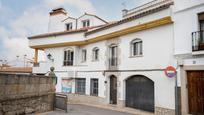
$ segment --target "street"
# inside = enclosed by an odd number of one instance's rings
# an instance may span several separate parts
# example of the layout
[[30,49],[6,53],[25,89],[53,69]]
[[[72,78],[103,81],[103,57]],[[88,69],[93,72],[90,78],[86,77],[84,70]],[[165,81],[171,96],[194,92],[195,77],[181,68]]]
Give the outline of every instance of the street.
[[63,111],[58,110],[51,112],[43,113],[39,115],[132,115],[134,114],[130,114],[116,111],[104,109],[93,107],[82,105],[68,105],[68,113],[66,113]]

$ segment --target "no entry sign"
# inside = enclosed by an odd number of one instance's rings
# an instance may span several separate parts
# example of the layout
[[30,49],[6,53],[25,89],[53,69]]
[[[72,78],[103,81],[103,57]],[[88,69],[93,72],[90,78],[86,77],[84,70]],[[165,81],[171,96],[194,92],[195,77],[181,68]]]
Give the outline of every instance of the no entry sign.
[[176,69],[172,66],[168,66],[165,70],[166,77],[167,76],[171,78],[175,76],[176,76]]

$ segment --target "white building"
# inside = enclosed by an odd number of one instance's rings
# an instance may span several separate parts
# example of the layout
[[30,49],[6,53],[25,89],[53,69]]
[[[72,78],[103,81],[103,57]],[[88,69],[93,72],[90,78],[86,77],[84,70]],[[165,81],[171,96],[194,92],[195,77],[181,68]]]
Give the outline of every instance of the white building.
[[[186,71],[190,66],[194,69],[203,69],[204,60],[200,54],[204,53],[200,51],[192,51],[191,33],[198,30],[198,21],[199,13],[204,11],[204,7],[202,0],[190,3],[190,0],[184,2],[168,0],[155,0],[139,7],[129,10],[123,10],[123,18],[115,22],[108,22],[94,15],[86,13],[78,18],[70,17],[63,8],[54,9],[50,14],[49,32],[44,34],[29,37],[30,48],[35,49],[35,67],[33,67],[33,73],[38,74],[44,74],[48,73],[51,66],[55,66],[55,72],[58,78],[58,82],[56,88],[57,92],[71,92],[70,97],[75,98],[77,102],[86,103],[90,103],[106,105],[112,104],[118,107],[128,107],[153,112],[160,114],[170,115],[174,114],[175,108],[175,78],[167,78],[164,72],[165,68],[170,65],[177,67],[179,81],[179,86],[181,86],[182,98],[182,110],[185,114],[189,113],[187,105],[186,84]],[[38,63],[38,50],[44,51],[47,56],[47,61]],[[188,15],[193,13],[193,16]],[[186,28],[187,24],[189,28]]]
[[178,61],[178,75],[180,79],[178,84],[181,86],[181,110],[184,115],[189,113],[194,114],[204,114],[204,99],[203,101],[204,95],[204,60],[204,1],[202,0],[175,0],[174,10],[173,10],[174,32],[174,52],[175,56]]

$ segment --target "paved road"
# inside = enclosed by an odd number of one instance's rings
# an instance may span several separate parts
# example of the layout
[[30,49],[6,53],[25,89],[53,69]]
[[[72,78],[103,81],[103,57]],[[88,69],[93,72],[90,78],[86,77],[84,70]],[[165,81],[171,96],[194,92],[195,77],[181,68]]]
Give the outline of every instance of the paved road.
[[50,112],[42,114],[40,115],[133,115],[131,114],[126,113],[115,111],[109,110],[93,107],[81,105],[68,105],[68,113],[66,113],[62,111],[58,111]]

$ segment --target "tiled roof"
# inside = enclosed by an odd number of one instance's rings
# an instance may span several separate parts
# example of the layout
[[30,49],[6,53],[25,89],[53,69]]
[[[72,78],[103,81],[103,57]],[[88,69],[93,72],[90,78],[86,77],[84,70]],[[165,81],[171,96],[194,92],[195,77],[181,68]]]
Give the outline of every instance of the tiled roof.
[[0,72],[13,73],[32,73],[32,67],[2,67],[1,69],[0,67]]
[[100,27],[104,26],[105,25],[101,25],[99,26],[95,26],[86,28],[82,28],[80,29],[67,31],[55,32],[42,34],[29,37],[27,38],[30,39],[41,38],[53,36],[62,35],[70,34],[75,33],[82,32],[86,32],[86,31],[94,29]]
[[84,28],[80,29],[67,31],[55,32],[41,34],[33,36],[28,37],[28,39],[42,38],[45,37],[53,36],[62,35],[74,33],[83,32],[89,30],[87,28]]
[[97,32],[103,30],[116,26],[130,21],[140,18],[146,16],[150,14],[152,14],[165,9],[169,8],[171,4],[172,6],[173,2],[168,4],[162,5],[160,6],[155,8],[141,13],[130,17],[128,18],[123,19],[114,23],[108,24],[107,25],[96,29],[91,31],[86,32],[85,34],[86,36]]

